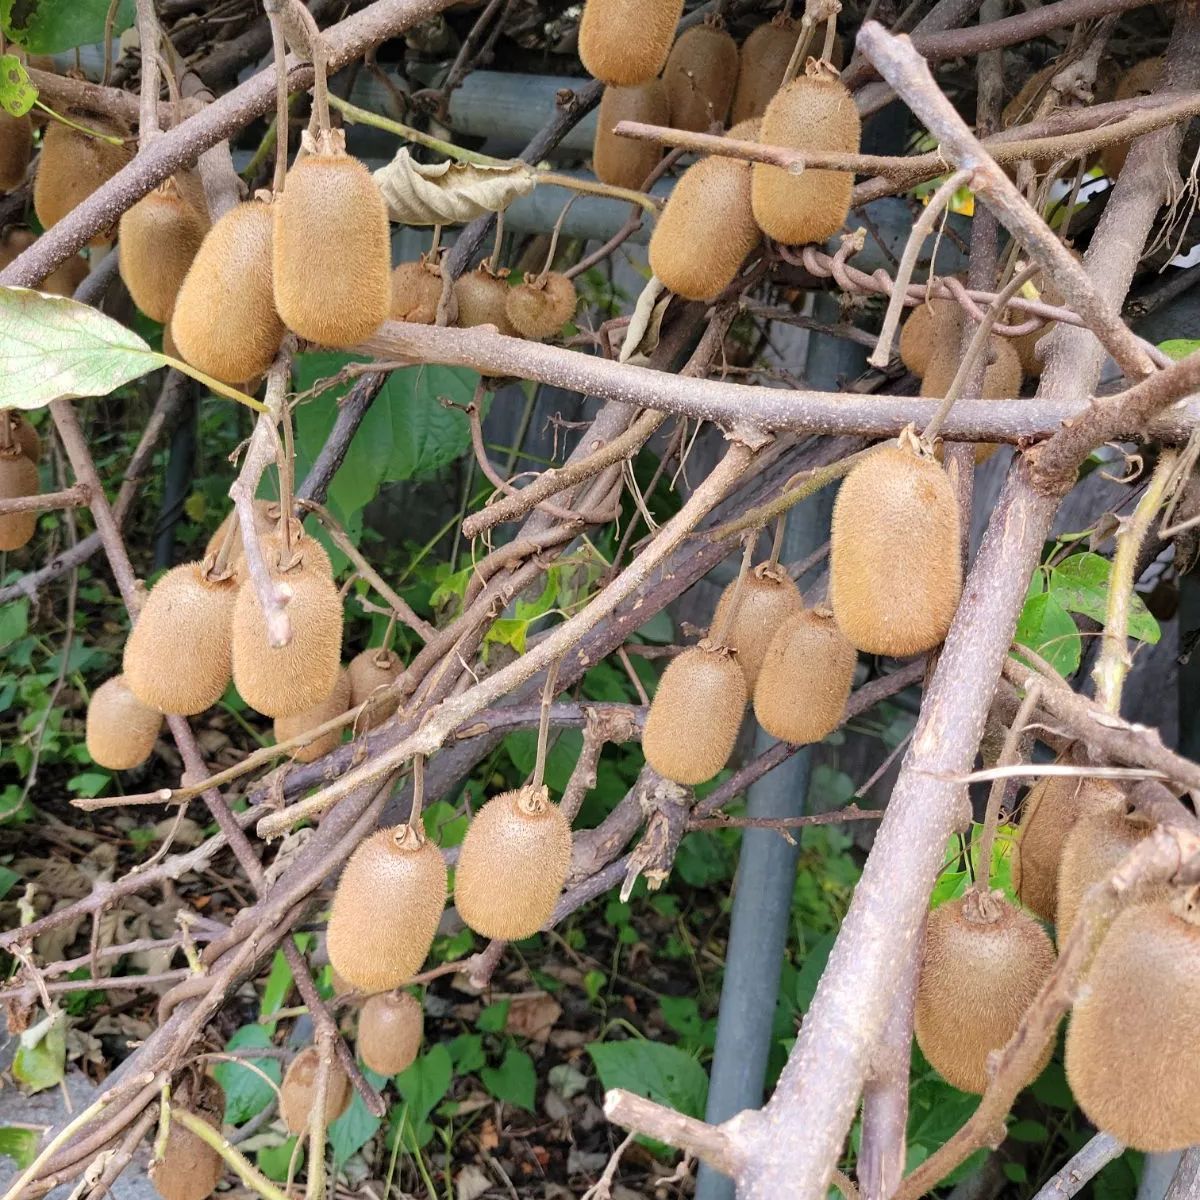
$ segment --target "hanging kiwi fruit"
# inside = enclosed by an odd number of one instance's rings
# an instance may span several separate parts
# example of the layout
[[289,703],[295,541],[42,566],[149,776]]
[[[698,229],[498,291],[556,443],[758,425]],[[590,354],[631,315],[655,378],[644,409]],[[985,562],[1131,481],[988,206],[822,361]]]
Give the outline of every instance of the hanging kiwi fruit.
[[[14,446],[28,459],[35,464],[40,462],[42,451],[41,440],[35,428],[19,409],[0,409],[0,452]],[[7,420],[7,437],[3,424]]]
[[924,378],[936,349],[949,346],[959,347],[964,317],[963,309],[951,299],[932,298],[913,309],[901,328],[898,347],[900,357],[906,368],[919,378]]
[[350,707],[357,707],[371,699],[375,703],[358,719],[357,728],[370,730],[377,727],[394,715],[401,703],[398,696],[382,700],[382,693],[397,681],[404,672],[404,663],[395,652],[380,646],[359,652],[350,662],[347,671],[351,692]]
[[89,754],[97,764],[111,770],[124,770],[136,767],[147,761],[153,750],[163,722],[162,713],[144,704],[129,687],[123,675],[117,675],[105,681],[92,694],[87,707],[86,726],[86,745]]
[[830,597],[837,624],[854,647],[867,653],[904,657],[928,651],[945,639],[962,591],[959,515],[955,491],[945,471],[916,447],[911,438],[902,437],[901,443],[886,445],[857,464],[842,483],[834,507],[830,545]]
[[485,260],[475,269],[464,274],[455,282],[455,291],[458,307],[458,325],[465,328],[486,325],[494,325],[499,333],[516,337],[518,332],[507,316],[507,300],[510,289],[507,282],[508,272],[506,268],[495,269]]
[[[303,712],[290,716],[276,718],[274,722],[274,736],[277,744],[306,733],[347,712],[350,707],[351,686],[347,671],[341,670],[329,696]],[[291,757],[302,763],[312,762],[335,749],[341,742],[341,729],[335,729],[322,735],[307,745],[291,750]]]
[[617,136],[612,131],[620,121],[627,120],[662,125],[670,123],[666,87],[660,79],[655,78],[638,85],[626,87],[606,86],[601,98],[593,147],[593,169],[598,179],[611,186],[633,189],[641,188],[662,157],[662,148],[655,143]]
[[207,218],[182,196],[178,181],[173,176],[155,188],[124,213],[119,224],[119,268],[122,279],[138,308],[154,320],[165,323],[170,319],[179,291],[209,227]]
[[663,79],[666,86],[671,125],[675,128],[707,133],[713,125],[724,123],[737,81],[739,57],[737,44],[725,28],[723,20],[717,15],[689,28],[674,42],[663,71]]
[[38,236],[30,230],[13,228],[6,231],[0,239],[0,269],[6,267],[22,253],[36,242]]
[[[39,472],[35,463],[23,453],[19,444],[15,442],[5,449],[0,449],[0,499],[12,499],[37,495],[40,490]],[[0,552],[20,549],[30,542],[36,529],[38,515],[37,511],[21,511],[0,514]]]
[[[1007,901],[999,890],[991,893],[972,888],[963,896],[939,906],[930,913],[915,1006],[914,1029],[919,1046],[931,1064],[950,1083],[961,1090],[981,1094],[988,1084],[987,1056],[1007,1043],[1053,966],[1056,956],[1049,937],[1034,919]],[[1037,1066],[1021,1084],[1031,1083],[1050,1059],[1054,1040],[1049,1038]]]
[[[233,538],[226,558],[226,568],[236,575],[244,560],[244,550],[241,529],[236,508],[232,508],[225,516],[206,544],[201,561],[205,561],[218,554],[227,536]],[[260,540],[273,533],[278,524],[280,513],[278,501],[266,499],[254,499],[253,504],[255,526]]]
[[[302,1134],[308,1129],[316,1099],[317,1076],[320,1064],[320,1052],[316,1046],[308,1046],[293,1059],[284,1076],[280,1089],[279,1112],[289,1133]],[[337,1120],[349,1107],[352,1097],[350,1079],[334,1057],[329,1069],[324,1113],[326,1126]]]
[[416,1060],[423,1036],[423,1011],[420,1003],[410,992],[400,991],[372,996],[365,1002],[359,1016],[356,1041],[359,1057],[368,1068],[380,1074],[390,1076],[405,1070]]
[[231,633],[238,588],[235,578],[209,576],[201,562],[185,562],[167,572],[151,590],[125,645],[123,665],[124,677],[131,691],[149,708],[171,715],[195,715],[217,703],[231,679]]
[[428,954],[447,899],[446,867],[439,848],[414,825],[404,825],[378,830],[356,848],[337,885],[328,926],[327,943],[331,965],[347,982],[362,992],[371,993],[398,988],[417,972]]
[[[1019,396],[1022,380],[1022,375],[1019,355],[1008,339],[994,336],[989,339],[988,358],[980,393],[982,399],[1011,399]],[[935,344],[923,378],[920,394],[926,397],[944,397],[953,382],[961,361],[957,342],[946,341]],[[977,443],[975,447],[975,460],[978,465],[988,460],[1000,447],[995,443]]]
[[[756,162],[751,168],[753,216],[764,233],[784,244],[823,243],[841,230],[849,211],[853,172],[807,168],[798,176],[780,167]],[[760,139],[765,144],[797,150],[858,152],[862,125],[852,96],[834,73],[820,63],[809,63],[809,73],[784,85],[770,101],[763,116]]]
[[838,628],[831,611],[823,607],[799,610],[784,619],[769,642],[753,694],[754,711],[759,724],[774,737],[793,744],[819,743],[841,724],[852,685],[857,656],[855,650]]
[[[214,1191],[224,1172],[224,1160],[214,1148],[180,1122],[172,1119],[162,1155],[150,1165],[149,1179],[163,1200],[204,1200]],[[224,1090],[216,1080],[208,1076],[194,1076],[178,1090],[173,1106],[184,1108],[219,1133],[224,1120],[226,1101]]]
[[509,289],[505,301],[505,312],[509,322],[517,333],[532,340],[539,340],[553,336],[575,315],[578,299],[574,283],[565,274],[547,270],[538,275],[526,274],[521,285]]
[[[132,152],[123,143],[119,145],[55,120],[48,126],[43,138],[33,192],[35,212],[44,229],[50,228],[72,211],[132,160]],[[94,132],[112,137],[127,138],[130,132],[117,122],[104,116],[72,110],[69,114],[73,121]],[[109,230],[91,239],[93,247],[107,242],[111,235]]]
[[735,123],[762,116],[769,102],[781,86],[800,32],[799,22],[779,12],[770,22],[760,25],[747,36],[741,48],[739,71],[731,109],[731,121]]
[[224,382],[238,385],[262,375],[270,366],[278,352],[285,328],[276,310],[272,279],[272,206],[259,198],[235,206],[221,217],[206,234],[179,290],[170,326],[171,337],[183,358],[190,364]]
[[684,785],[695,785],[711,779],[726,765],[733,750],[748,698],[746,680],[734,650],[706,639],[673,659],[661,677],[646,718],[642,748],[651,767],[665,778]]
[[[649,260],[655,275],[672,291],[688,300],[712,300],[732,283],[747,256],[762,239],[751,208],[751,163],[714,154],[690,166],[676,183],[655,226],[649,245]],[[732,128],[728,136],[741,140],[757,140],[760,123],[750,120]]]
[[683,0],[586,0],[579,28],[578,49],[582,64],[593,77],[611,86],[629,87],[646,82],[659,74],[667,60],[683,8]]
[[22,184],[32,156],[33,136],[33,126],[28,114],[17,117],[0,110],[0,192],[12,191]]
[[736,652],[736,660],[743,673],[748,691],[753,693],[771,639],[784,621],[801,609],[803,603],[799,590],[785,569],[774,562],[761,563],[740,577],[734,580],[725,587],[715,609],[710,628],[721,633],[723,643]]
[[435,324],[443,286],[443,278],[440,265],[423,255],[419,260],[399,263],[393,270],[391,276],[391,298],[389,314],[390,319],[422,324]]
[[[1114,100],[1123,100],[1150,94],[1160,89],[1164,79],[1164,59],[1160,56],[1146,59],[1135,64],[1119,78],[1114,95]],[[1106,175],[1115,180],[1122,170],[1133,142],[1122,142],[1107,146],[1101,151],[1100,160]]]
[[1200,1142],[1200,1105],[1197,1101],[1196,1066],[1200,1058],[1200,896],[1194,888],[1170,901],[1125,908],[1114,920],[1097,953],[1087,977],[1087,986],[1074,1006],[1066,1038],[1066,1072],[1071,1090],[1090,1122],[1133,1148],[1150,1153],[1179,1150]]
[[1059,870],[1065,837],[1080,819],[1104,811],[1117,811],[1125,801],[1122,790],[1108,781],[1075,777],[1050,776],[1036,782],[1025,798],[1011,856],[1011,877],[1014,890],[1020,902],[1044,920],[1054,922],[1056,917]]

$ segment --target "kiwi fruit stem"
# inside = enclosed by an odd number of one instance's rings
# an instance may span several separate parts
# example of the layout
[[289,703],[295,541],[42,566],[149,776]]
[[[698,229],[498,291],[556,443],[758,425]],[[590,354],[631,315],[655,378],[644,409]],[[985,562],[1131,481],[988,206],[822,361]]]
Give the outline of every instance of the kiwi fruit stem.
[[719,628],[712,631],[711,640],[715,646],[725,646],[730,629],[737,615],[746,577],[748,573],[756,536],[752,535],[746,538],[741,562],[732,601]]
[[288,138],[285,134],[289,126],[290,102],[286,73],[286,62],[287,50],[279,12],[272,6],[268,6],[267,11],[272,38],[273,57],[276,70],[276,106],[275,121],[276,137],[274,170],[272,190],[276,196],[282,193],[287,172]]
[[413,791],[408,828],[412,831],[419,831],[424,799],[424,779],[425,755],[419,753],[414,755],[412,768],[413,782]]
[[549,665],[542,694],[539,721],[537,749],[534,770],[530,785],[531,790],[535,792],[542,788],[546,761],[549,726],[550,710],[555,690],[560,660],[555,660]]

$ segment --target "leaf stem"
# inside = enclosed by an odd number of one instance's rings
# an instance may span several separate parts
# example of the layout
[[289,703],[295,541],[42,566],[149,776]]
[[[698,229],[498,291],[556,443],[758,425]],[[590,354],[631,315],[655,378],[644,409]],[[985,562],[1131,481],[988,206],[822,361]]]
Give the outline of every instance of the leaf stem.
[[236,401],[257,412],[264,413],[269,410],[261,401],[217,380],[182,360],[163,353],[152,352],[163,364],[173,368],[203,384],[216,394]]

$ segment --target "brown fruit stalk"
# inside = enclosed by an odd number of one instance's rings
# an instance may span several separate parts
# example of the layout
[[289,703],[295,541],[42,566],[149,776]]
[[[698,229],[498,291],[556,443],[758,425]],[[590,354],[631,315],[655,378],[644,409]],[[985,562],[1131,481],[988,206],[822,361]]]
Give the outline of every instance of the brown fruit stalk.
[[[1160,56],[1146,59],[1132,66],[1119,80],[1114,93],[1115,101],[1153,93],[1161,88],[1164,80],[1164,59]],[[1105,147],[1101,152],[1100,160],[1106,174],[1112,179],[1116,179],[1125,164],[1132,142],[1121,142]]]
[[153,751],[163,720],[162,714],[142,703],[129,688],[122,674],[107,680],[94,691],[88,704],[86,720],[86,745],[89,754],[98,765],[113,770],[124,770],[139,766],[147,760]]
[[344,131],[336,130],[322,136],[314,152],[298,160],[288,172],[282,196],[274,203],[273,276],[276,309],[288,328],[312,342],[331,347],[351,347],[371,334],[387,319],[392,300],[390,230],[385,202],[369,170],[357,159],[344,153]]
[[238,589],[235,579],[209,580],[199,562],[186,562],[172,569],[153,587],[125,645],[123,670],[128,686],[144,705],[166,714],[195,715],[218,702],[231,679],[231,637],[233,616]]
[[422,324],[435,324],[443,285],[441,268],[423,257],[417,261],[403,262],[396,266],[391,275],[391,298],[389,315],[391,319]]
[[[347,672],[342,669],[329,696],[303,712],[291,716],[275,718],[274,731],[276,743],[282,743],[307,732],[347,712],[350,706],[351,687]],[[338,729],[324,734],[307,745],[291,750],[291,757],[302,763],[314,762],[340,745],[342,730]]]
[[672,660],[660,680],[645,722],[643,749],[648,763],[663,777],[685,785],[696,785],[714,777],[725,765],[731,756],[748,698],[747,682],[733,652],[704,640]]
[[[710,627],[710,635],[720,631],[724,644],[736,652],[736,660],[743,673],[748,691],[753,693],[771,639],[784,621],[800,609],[803,603],[799,590],[784,568],[768,563],[761,563],[744,576],[739,596],[737,578],[727,585],[718,601]],[[736,596],[737,611],[729,618]]]
[[[131,161],[132,153],[125,145],[115,145],[91,136],[77,129],[55,121],[48,126],[44,135],[33,192],[34,209],[44,229],[49,229],[79,205]],[[68,115],[76,122],[98,132],[127,138],[128,130],[110,119],[99,115],[71,111]],[[108,241],[111,233],[106,231],[92,239],[91,244],[98,245]]]
[[[987,895],[973,889],[964,896],[941,905],[930,913],[915,1009],[914,1031],[923,1054],[945,1079],[960,1090],[982,1094],[988,1082],[987,1060],[990,1053],[1006,1044],[1055,963],[1055,952],[1048,936],[1034,919],[1011,904],[998,891]],[[1050,1038],[1037,1066],[1022,1083],[1030,1083],[1048,1062],[1054,1046]]]
[[14,446],[35,465],[40,461],[42,451],[41,440],[35,428],[19,409],[7,410],[10,423],[11,437],[10,445]]
[[[162,1157],[151,1164],[149,1178],[163,1200],[203,1200],[214,1191],[224,1172],[224,1161],[218,1152],[180,1122],[172,1120]],[[210,1077],[201,1076],[193,1088],[187,1087],[181,1089],[177,1102],[219,1133],[223,1123],[225,1108],[225,1094],[219,1083]]]
[[0,191],[7,192],[17,188],[22,184],[31,159],[33,135],[33,127],[29,116],[14,117],[0,110]]
[[658,75],[666,62],[683,8],[683,0],[587,0],[579,27],[578,50],[584,66],[592,76],[610,85],[627,87],[643,83]]
[[782,84],[785,71],[795,48],[800,29],[799,22],[779,14],[772,21],[759,26],[748,35],[741,48],[740,67],[731,110],[731,121],[735,123],[762,116],[771,100]]
[[688,28],[674,43],[662,73],[667,90],[671,125],[676,128],[707,133],[713,125],[724,123],[737,81],[739,57],[737,44],[721,22],[706,22]]
[[407,1069],[416,1059],[423,1036],[423,1012],[420,1002],[409,992],[401,991],[372,996],[364,1004],[358,1020],[357,1047],[360,1058],[369,1069],[384,1075],[395,1075]]
[[[823,243],[840,231],[849,212],[853,172],[810,168],[797,176],[772,165],[757,163],[752,166],[752,206],[755,219],[765,234],[785,244]],[[820,150],[858,152],[862,125],[853,99],[841,81],[821,73],[792,80],[775,95],[764,113],[760,139],[763,143],[798,150]]]
[[550,271],[538,276],[527,274],[522,284],[508,290],[505,302],[505,311],[510,324],[521,336],[535,340],[551,337],[561,329],[563,324],[574,317],[578,300],[574,283],[562,273]]
[[328,927],[327,944],[331,965],[349,983],[366,994],[400,987],[418,971],[429,952],[448,896],[445,862],[437,845],[407,824],[377,831],[361,843],[349,860],[336,889]]
[[920,378],[925,375],[936,349],[945,346],[959,347],[964,313],[961,307],[951,299],[934,298],[914,308],[901,328],[898,346],[900,358],[909,371]]
[[[1020,359],[1016,350],[1007,339],[995,336],[990,339],[988,352],[989,362],[985,370],[981,393],[982,399],[1011,399],[1019,396],[1022,379]],[[961,360],[957,344],[949,341],[935,343],[922,383],[921,395],[928,397],[944,397],[954,378]],[[991,457],[1000,447],[994,443],[978,443],[975,447],[975,460],[978,465]]]
[[[348,674],[351,690],[351,699],[349,707],[357,707],[391,686],[404,673],[404,664],[395,652],[378,647],[362,651],[352,659],[348,667]],[[386,701],[378,701],[358,719],[357,728],[370,730],[377,727],[390,718],[397,711],[400,701],[397,696]]]
[[816,608],[798,611],[782,621],[770,642],[754,692],[754,712],[761,726],[772,736],[793,744],[818,743],[841,724],[852,685],[857,656],[854,648],[844,637],[828,609]]
[[[37,495],[40,490],[39,472],[36,466],[23,452],[15,442],[7,451],[0,451],[0,499],[9,499]],[[36,529],[38,515],[36,511],[6,513],[0,516],[0,550],[5,551],[21,549],[31,540]]]
[[836,621],[848,640],[863,652],[901,657],[921,653],[941,643],[950,626],[962,589],[959,513],[954,488],[942,467],[906,446],[888,445],[855,466],[843,482],[834,507],[830,548],[830,595]]
[[233,207],[212,226],[202,243],[178,293],[169,331],[180,353],[188,363],[226,383],[239,384],[258,377],[269,368],[278,351],[285,330],[275,307],[272,279],[272,206],[257,199]]
[[1066,1039],[1067,1080],[1083,1111],[1096,1126],[1138,1150],[1153,1152],[1177,1150],[1200,1142],[1200,1105],[1197,1101],[1196,1063],[1200,1062],[1200,932],[1194,891],[1189,902],[1185,896],[1170,904],[1137,905],[1120,912],[1102,942],[1088,975],[1086,990],[1075,1003]]
[[600,180],[612,186],[639,190],[662,158],[662,147],[654,143],[616,136],[612,131],[621,120],[628,120],[661,125],[669,124],[669,112],[666,88],[660,79],[651,79],[644,83],[628,87],[606,87],[601,98],[593,148],[593,169]]
[[[280,1113],[290,1134],[300,1134],[308,1129],[316,1099],[316,1083],[320,1060],[320,1052],[316,1046],[308,1046],[293,1059],[284,1076],[280,1091]],[[326,1126],[337,1120],[349,1106],[353,1096],[350,1081],[344,1070],[334,1057],[329,1070],[326,1094],[325,1111]]]
[[546,787],[525,786],[490,799],[473,818],[461,847],[455,875],[455,906],[466,925],[484,937],[514,940],[529,937],[543,927],[550,917],[562,891],[570,861],[572,841],[569,822],[559,808],[550,802]]

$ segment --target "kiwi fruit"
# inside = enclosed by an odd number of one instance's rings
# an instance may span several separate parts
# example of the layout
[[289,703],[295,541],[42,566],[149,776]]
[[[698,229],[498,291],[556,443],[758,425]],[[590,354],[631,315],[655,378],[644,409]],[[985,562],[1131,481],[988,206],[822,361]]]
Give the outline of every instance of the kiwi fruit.
[[163,182],[124,213],[119,222],[119,266],[121,277],[137,307],[154,320],[165,323],[170,319],[181,286],[208,228],[208,223],[181,195],[179,186],[173,178]]
[[[162,1156],[151,1164],[149,1178],[164,1200],[204,1200],[214,1191],[224,1172],[224,1161],[218,1152],[180,1122],[172,1120]],[[177,1101],[219,1133],[223,1123],[225,1108],[225,1094],[219,1083],[213,1078],[205,1076],[200,1078],[194,1089],[181,1088]]]
[[[0,451],[0,499],[12,499],[39,494],[40,483],[37,466],[22,452],[18,442],[6,451]],[[32,538],[36,529],[38,514],[35,510],[0,514],[0,551],[16,550],[25,546]]]
[[908,370],[919,378],[924,378],[936,349],[948,346],[959,347],[964,313],[960,306],[951,299],[933,298],[914,308],[901,328],[898,346],[900,358]]
[[549,801],[547,788],[527,786],[493,797],[475,815],[464,838],[456,868],[454,896],[457,911],[466,925],[484,937],[516,941],[533,935],[547,923],[561,894],[570,862],[572,843],[570,823],[560,809]]
[[775,738],[794,744],[818,743],[841,724],[852,685],[856,661],[856,650],[844,637],[828,609],[802,609],[785,618],[770,641],[753,694],[754,710],[760,725]]
[[287,173],[283,194],[274,203],[273,276],[276,309],[287,327],[311,342],[337,348],[353,346],[374,332],[388,317],[392,299],[390,228],[384,199],[367,166],[344,152],[344,133],[338,129],[329,136],[329,145],[298,160]]
[[[232,526],[237,525],[227,559],[227,568],[236,574],[244,559],[243,539],[236,508],[232,508],[223,519],[206,544],[202,561],[218,553],[226,535]],[[253,503],[255,526],[261,539],[273,533],[278,526],[280,511],[278,501],[257,498]]]
[[867,653],[904,657],[928,651],[945,639],[962,591],[959,513],[954,489],[947,474],[936,462],[905,446],[889,445],[860,462],[843,481],[834,507],[830,547],[830,597],[837,624],[854,647]]
[[654,143],[616,136],[612,131],[620,121],[627,120],[660,125],[669,124],[669,109],[665,86],[660,79],[652,79],[640,85],[625,87],[606,86],[601,99],[593,148],[593,170],[601,181],[612,186],[639,190],[661,160],[662,147]]
[[[404,664],[395,652],[378,647],[362,651],[351,660],[347,670],[351,691],[350,707],[357,707],[392,685],[403,674]],[[375,704],[359,718],[358,727],[365,729],[375,728],[390,718],[398,710],[399,696]]]
[[685,785],[695,785],[713,778],[725,765],[731,756],[748,698],[747,682],[734,652],[705,640],[674,658],[662,675],[648,713],[643,733],[643,749],[649,765],[663,777]]
[[463,328],[485,325],[494,325],[499,333],[516,337],[517,331],[508,318],[506,310],[509,287],[506,281],[508,274],[507,268],[494,273],[484,261],[476,269],[465,274],[455,282],[455,291],[458,307],[457,324]]
[[770,641],[783,622],[802,607],[803,602],[799,590],[784,568],[768,563],[761,563],[746,574],[742,581],[737,610],[726,626],[738,588],[737,578],[726,586],[716,606],[710,628],[710,637],[720,634],[725,645],[736,652],[737,663],[743,672],[748,692],[753,693]]
[[[690,166],[676,183],[655,226],[649,246],[650,263],[655,275],[674,293],[690,300],[712,300],[733,282],[746,257],[760,241],[761,235],[751,209],[751,163],[721,156],[709,156]],[[751,120],[731,130],[729,136],[752,141],[758,136],[757,122]]]
[[1056,918],[1059,868],[1065,838],[1079,819],[1107,809],[1116,809],[1123,803],[1124,793],[1108,781],[1073,777],[1050,776],[1036,782],[1025,798],[1011,856],[1011,879],[1018,900],[1043,920],[1054,922]]
[[[84,201],[131,161],[133,153],[124,145],[114,145],[57,121],[50,124],[45,131],[33,191],[35,212],[44,229],[49,229]],[[72,119],[96,132],[123,137],[128,136],[128,130],[106,117],[87,113],[71,112]],[[107,243],[111,231],[106,231],[91,239],[92,246]]]
[[731,121],[735,123],[762,116],[771,99],[779,89],[799,36],[800,27],[797,21],[779,14],[770,22],[759,26],[748,35],[741,48],[739,70],[731,110]]
[[412,323],[435,324],[443,286],[443,279],[440,267],[422,258],[416,261],[404,262],[396,266],[391,275],[391,290],[390,319]]
[[35,428],[19,409],[9,409],[8,413],[11,437],[10,446],[15,446],[21,454],[35,464],[40,461],[42,451],[41,440]]
[[86,722],[86,745],[89,754],[98,765],[113,770],[125,770],[139,766],[150,757],[162,725],[162,713],[143,704],[130,689],[123,675],[117,675],[107,680],[94,691],[88,704]]
[[0,270],[12,263],[22,253],[36,242],[38,236],[28,229],[9,229],[0,240]]
[[[1164,58],[1154,57],[1136,63],[1120,77],[1115,90],[1114,99],[1121,100],[1152,93],[1160,89],[1164,81]],[[1101,151],[1100,162],[1110,179],[1116,179],[1125,164],[1132,142],[1122,142],[1107,146]]]
[[275,307],[272,279],[272,206],[257,199],[237,205],[224,214],[206,234],[178,293],[170,327],[171,336],[185,361],[224,382],[238,384],[254,379],[269,368],[277,353],[285,330]]
[[360,844],[346,865],[335,892],[327,933],[328,954],[333,968],[356,989],[370,994],[400,987],[419,970],[429,951],[447,900],[447,870],[438,846],[409,825],[379,829]]
[[[281,743],[315,728],[347,712],[350,707],[351,686],[347,672],[343,670],[339,674],[333,689],[328,697],[303,712],[292,716],[275,718],[274,731],[276,743]],[[341,743],[341,729],[327,733],[305,746],[293,750],[290,755],[297,761],[304,763],[312,762],[336,748]]]
[[[1056,955],[1049,937],[1035,919],[1006,900],[1000,892],[986,894],[973,890],[930,912],[915,1006],[914,1030],[918,1044],[929,1062],[948,1082],[962,1091],[982,1094],[988,1082],[987,1056],[1006,1044],[1053,967]],[[1049,1039],[1037,1066],[1021,1086],[1033,1081],[1049,1060],[1054,1047],[1053,1039]]]
[[23,181],[31,159],[33,142],[33,127],[29,116],[14,117],[0,110],[0,191],[7,192],[19,187]]
[[143,704],[164,714],[197,715],[217,702],[231,681],[231,631],[238,589],[235,579],[209,580],[200,562],[186,562],[167,572],[151,590],[125,645],[123,667],[126,683]]
[[[849,213],[853,172],[807,168],[798,176],[776,166],[755,162],[751,170],[751,194],[754,217],[765,234],[784,244],[823,243],[840,231]],[[771,100],[763,116],[760,140],[765,144],[798,150],[859,151],[861,123],[853,98],[839,79],[817,73],[789,81]]]
[[[316,1097],[316,1085],[321,1053],[316,1046],[307,1046],[289,1064],[281,1085],[279,1110],[289,1134],[301,1134],[308,1129]],[[349,1107],[352,1097],[351,1082],[335,1057],[329,1071],[326,1093],[325,1120],[327,1126],[337,1120]]]
[[73,296],[75,292],[89,274],[89,263],[81,256],[77,254],[67,259],[46,277],[39,286],[40,291],[69,298]]
[[1200,1105],[1197,1101],[1196,1065],[1200,1058],[1200,931],[1192,898],[1192,908],[1183,901],[1131,906],[1117,916],[1100,946],[1088,976],[1086,990],[1075,1003],[1067,1033],[1065,1063],[1071,1090],[1090,1122],[1133,1148],[1148,1152],[1175,1151],[1200,1142]]
[[310,537],[293,543],[293,563],[284,570],[282,540],[275,534],[263,540],[263,553],[274,581],[292,590],[286,612],[291,624],[291,640],[283,647],[270,646],[266,621],[255,589],[250,583],[239,588],[232,619],[232,666],[234,683],[244,700],[259,712],[274,718],[297,716],[328,698],[339,676],[344,614],[341,598],[329,570],[328,556]]
[[647,82],[659,74],[667,60],[683,8],[683,0],[587,0],[579,26],[578,49],[582,64],[593,77],[611,86],[628,87]]
[[714,124],[723,124],[729,109],[738,76],[739,51],[736,43],[719,19],[692,26],[679,36],[669,54],[663,73],[667,92],[671,126],[680,129],[707,133]]
[[526,275],[522,284],[509,290],[505,300],[505,310],[509,323],[521,336],[535,340],[551,337],[561,329],[564,323],[574,317],[578,301],[575,285],[566,275],[551,271],[538,276]]
[[357,1047],[360,1058],[368,1068],[382,1075],[395,1075],[407,1069],[416,1059],[423,1036],[423,1011],[420,1003],[411,993],[400,991],[371,996],[364,1004],[359,1017],[357,1033]]
[[[1019,395],[1022,382],[1022,375],[1019,354],[1007,339],[995,336],[989,339],[988,357],[981,389],[981,399],[1012,399]],[[954,378],[961,361],[957,344],[952,341],[935,343],[922,383],[921,395],[928,397],[944,397]],[[977,443],[975,447],[975,460],[978,465],[991,457],[1000,447],[995,443]]]

